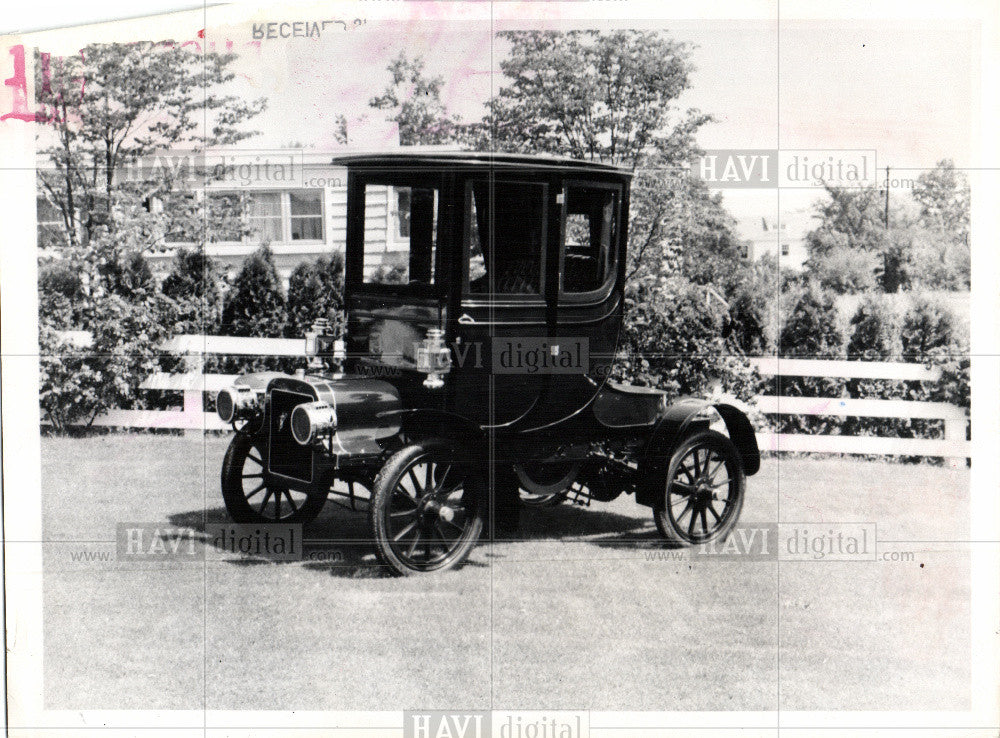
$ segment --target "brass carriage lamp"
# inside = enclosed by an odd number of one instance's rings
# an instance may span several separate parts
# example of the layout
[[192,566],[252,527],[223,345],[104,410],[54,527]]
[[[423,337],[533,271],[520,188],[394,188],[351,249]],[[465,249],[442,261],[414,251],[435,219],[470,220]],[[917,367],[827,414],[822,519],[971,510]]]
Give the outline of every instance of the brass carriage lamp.
[[452,364],[450,349],[444,344],[444,331],[439,328],[433,327],[428,329],[424,339],[414,344],[417,369],[427,375],[422,385],[430,389],[439,389],[444,383],[441,375],[450,371]]
[[318,318],[305,334],[305,355],[309,358],[308,369],[313,370],[321,370],[325,368],[324,359],[340,360],[345,357],[344,342],[336,339],[332,333],[332,324],[327,318]]

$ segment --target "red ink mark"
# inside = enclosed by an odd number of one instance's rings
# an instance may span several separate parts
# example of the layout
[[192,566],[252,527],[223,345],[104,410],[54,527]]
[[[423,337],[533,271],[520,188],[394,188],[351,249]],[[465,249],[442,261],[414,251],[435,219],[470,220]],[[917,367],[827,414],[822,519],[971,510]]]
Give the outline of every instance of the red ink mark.
[[5,85],[12,88],[13,103],[11,112],[0,116],[0,122],[12,118],[28,122],[34,122],[36,118],[35,114],[28,109],[27,94],[27,83],[25,69],[25,54],[23,45],[16,45],[9,50],[14,57],[14,73],[12,77],[5,80]]
[[205,29],[200,29],[197,33],[197,37],[200,38],[204,39],[205,35]]

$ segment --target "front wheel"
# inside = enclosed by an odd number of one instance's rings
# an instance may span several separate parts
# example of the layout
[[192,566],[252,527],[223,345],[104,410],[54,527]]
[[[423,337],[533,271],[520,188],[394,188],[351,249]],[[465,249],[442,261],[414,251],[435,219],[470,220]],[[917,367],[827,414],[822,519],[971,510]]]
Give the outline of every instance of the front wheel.
[[664,481],[663,495],[654,509],[654,520],[658,530],[669,542],[682,545],[694,545],[725,538],[736,524],[742,507],[745,489],[745,476],[737,449],[729,438],[715,431],[708,430],[693,434],[684,441],[672,455]]
[[318,516],[323,509],[327,496],[326,492],[307,491],[290,488],[286,483],[278,482],[265,468],[266,449],[263,443],[246,434],[237,433],[227,451],[223,464],[221,478],[222,495],[226,508],[234,522],[244,524],[257,524],[278,523],[301,524],[310,522]]
[[392,456],[376,477],[369,514],[378,560],[400,575],[449,569],[463,562],[478,540],[483,526],[484,513],[483,494],[484,481],[476,466],[460,458],[451,445],[443,441],[429,440],[406,446]]

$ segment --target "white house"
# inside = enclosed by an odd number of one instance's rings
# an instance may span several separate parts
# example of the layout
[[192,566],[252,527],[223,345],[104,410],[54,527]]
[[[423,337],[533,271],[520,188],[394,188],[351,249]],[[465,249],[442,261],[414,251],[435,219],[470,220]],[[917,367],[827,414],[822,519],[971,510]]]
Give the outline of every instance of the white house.
[[[194,190],[193,197],[224,198],[228,196],[243,196],[246,224],[253,234],[244,238],[235,233],[230,240],[225,233],[215,233],[205,245],[205,252],[225,271],[235,271],[246,256],[264,241],[269,242],[279,274],[286,283],[291,272],[302,261],[345,248],[347,212],[347,176],[345,167],[332,163],[337,153],[290,151],[238,152],[206,156],[201,162],[213,173],[208,186]],[[366,199],[366,249],[383,253],[384,259],[366,259],[366,265],[389,261],[393,251],[406,250],[409,239],[409,203],[407,190],[393,191],[387,188],[368,188]],[[161,278],[169,272],[174,255],[179,247],[196,247],[200,245],[166,234],[146,255],[154,274]],[[62,228],[58,211],[39,196],[37,216],[39,230]],[[159,202],[157,207],[169,207]]]
[[737,229],[741,238],[749,242],[749,258],[755,260],[769,254],[778,260],[780,268],[801,271],[808,256],[805,240],[805,236],[813,227],[811,212],[807,208],[800,211],[792,211],[780,214],[780,219],[766,216],[741,218],[737,223]]

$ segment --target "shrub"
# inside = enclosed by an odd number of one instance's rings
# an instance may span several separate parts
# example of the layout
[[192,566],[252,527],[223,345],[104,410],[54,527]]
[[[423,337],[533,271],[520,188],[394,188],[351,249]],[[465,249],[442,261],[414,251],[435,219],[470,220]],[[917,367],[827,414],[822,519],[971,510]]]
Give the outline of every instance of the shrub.
[[[842,355],[843,338],[837,324],[838,316],[832,293],[815,282],[809,282],[796,293],[790,293],[787,297],[792,306],[780,334],[779,355],[807,358],[836,358]],[[778,395],[786,396],[823,397],[842,397],[845,392],[845,380],[835,378],[782,376],[777,384]],[[841,418],[822,416],[776,416],[775,423],[779,432],[823,434],[836,430],[843,424]]]
[[154,277],[146,259],[141,252],[132,250],[114,253],[108,260],[101,263],[98,268],[104,287],[107,291],[129,300],[141,299],[145,295],[151,294],[156,288]]
[[793,297],[791,310],[781,330],[779,342],[779,353],[784,356],[820,357],[837,357],[841,355],[843,338],[837,324],[838,317],[832,294],[813,281],[805,286],[798,295]]
[[43,415],[57,432],[63,432],[71,425],[82,423],[89,425],[104,406],[100,393],[104,378],[92,355],[81,351],[74,346],[60,338],[58,329],[44,320],[40,325],[39,355],[40,381],[39,403]]
[[200,250],[182,249],[177,250],[171,270],[161,285],[161,293],[175,302],[176,308],[174,327],[175,333],[213,334],[218,331],[221,314],[221,297],[220,280],[214,262]]
[[657,387],[666,391],[670,399],[685,395],[708,395],[718,388],[747,401],[758,393],[761,378],[743,357],[733,354],[722,335],[726,316],[718,301],[706,296],[706,288],[676,278],[661,286],[631,284],[626,293],[626,312],[613,377],[636,385]]
[[224,334],[233,336],[282,337],[286,321],[285,302],[270,248],[262,246],[245,259],[226,298],[222,316],[222,329]]
[[332,325],[339,327],[343,322],[340,313],[343,307],[344,258],[340,252],[335,252],[327,256],[321,256],[314,261],[300,263],[291,274],[289,281],[287,310],[288,318],[286,333],[291,337],[303,336],[315,321],[319,318],[330,320]]
[[970,358],[966,352],[964,340],[957,334],[955,321],[951,312],[940,302],[921,295],[915,299],[903,318],[902,337],[903,352],[909,361],[917,360],[940,369],[941,375],[937,382],[919,384],[908,399],[951,403],[966,408],[970,407],[971,400],[970,377]]
[[902,323],[901,338],[903,354],[910,360],[922,361],[928,358],[954,352],[960,350],[961,343],[956,335],[954,318],[949,310],[939,301],[923,296],[914,298],[911,306],[904,315]]
[[850,321],[851,333],[847,348],[848,358],[861,360],[882,361],[898,358],[901,352],[899,324],[895,311],[886,301],[870,295],[863,299]]
[[165,368],[158,345],[169,336],[169,322],[162,319],[166,309],[162,296],[151,296],[141,301],[129,301],[120,295],[106,293],[85,307],[85,322],[93,337],[93,344],[85,352],[59,338],[58,328],[43,312],[40,328],[40,406],[56,431],[74,424],[90,425],[99,413],[110,408],[131,408],[145,406],[141,383],[153,372]]
[[777,261],[772,257],[766,257],[735,271],[735,280],[726,289],[729,306],[729,319],[725,334],[732,348],[739,353],[750,355],[761,355],[769,352],[775,344],[777,336],[777,299],[779,288],[779,271]]
[[84,296],[83,285],[79,270],[62,260],[43,263],[39,265],[38,285],[39,315],[40,323],[47,324],[54,329],[69,330],[77,328],[81,318],[80,313]]

